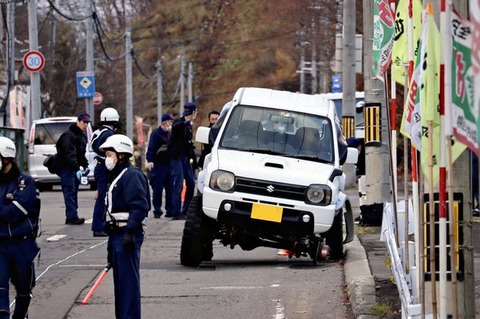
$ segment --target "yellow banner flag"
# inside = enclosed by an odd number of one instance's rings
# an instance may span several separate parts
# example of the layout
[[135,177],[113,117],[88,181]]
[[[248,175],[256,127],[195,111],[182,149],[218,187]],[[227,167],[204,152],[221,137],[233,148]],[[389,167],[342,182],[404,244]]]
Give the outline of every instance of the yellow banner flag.
[[[397,4],[395,18],[395,33],[392,54],[392,68],[391,70],[393,79],[398,83],[404,85],[405,83],[405,74],[407,74],[407,67],[409,59],[408,36],[408,11],[407,6],[408,0],[399,0]],[[421,0],[412,0],[413,12],[412,17],[413,47],[412,49],[414,53],[418,51],[417,48],[421,34],[422,26],[421,20],[422,8]]]

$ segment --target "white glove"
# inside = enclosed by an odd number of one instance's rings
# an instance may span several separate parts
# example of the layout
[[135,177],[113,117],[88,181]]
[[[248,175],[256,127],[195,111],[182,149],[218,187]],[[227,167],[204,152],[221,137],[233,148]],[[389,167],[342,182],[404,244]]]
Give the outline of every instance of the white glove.
[[154,163],[152,162],[148,162],[146,166],[147,170],[152,170],[154,166]]

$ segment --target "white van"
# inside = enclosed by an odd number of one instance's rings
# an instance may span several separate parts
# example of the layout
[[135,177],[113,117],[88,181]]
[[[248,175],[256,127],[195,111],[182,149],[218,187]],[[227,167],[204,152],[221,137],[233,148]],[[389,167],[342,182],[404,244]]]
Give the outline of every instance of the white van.
[[[60,185],[60,177],[54,174],[51,174],[43,164],[46,154],[55,154],[56,150],[55,145],[61,134],[65,132],[71,124],[76,123],[78,117],[51,117],[33,121],[30,131],[28,149],[28,169],[29,173],[35,181],[38,189],[41,191],[51,190],[54,185]],[[87,177],[91,189],[95,189],[96,186],[93,174],[93,166],[95,154],[87,149],[86,156],[89,162],[90,173]],[[89,144],[92,137],[92,126],[89,124],[86,131],[87,138]]]

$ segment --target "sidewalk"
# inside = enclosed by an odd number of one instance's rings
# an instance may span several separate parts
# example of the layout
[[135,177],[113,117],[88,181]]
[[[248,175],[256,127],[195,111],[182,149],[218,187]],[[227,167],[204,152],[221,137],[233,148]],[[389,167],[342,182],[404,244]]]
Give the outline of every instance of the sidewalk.
[[[380,318],[397,319],[401,318],[400,310],[401,306],[397,288],[391,279],[391,270],[387,267],[388,255],[385,243],[380,240],[381,227],[358,227],[356,224],[356,235],[353,241],[345,246],[347,256],[345,260],[345,277],[353,313],[356,319],[369,319]],[[346,193],[352,205],[354,217],[358,217],[360,213],[357,187],[347,189]]]

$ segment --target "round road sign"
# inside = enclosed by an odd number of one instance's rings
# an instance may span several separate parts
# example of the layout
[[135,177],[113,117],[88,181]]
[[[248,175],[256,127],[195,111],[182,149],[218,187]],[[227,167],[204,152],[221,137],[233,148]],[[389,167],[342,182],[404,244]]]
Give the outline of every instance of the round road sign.
[[93,99],[93,103],[94,105],[98,105],[102,103],[103,101],[103,95],[99,92],[95,92]]
[[29,51],[24,55],[23,60],[23,64],[26,69],[31,72],[37,72],[43,69],[43,68],[45,64],[45,59],[42,53],[38,51],[32,50],[33,51]]

